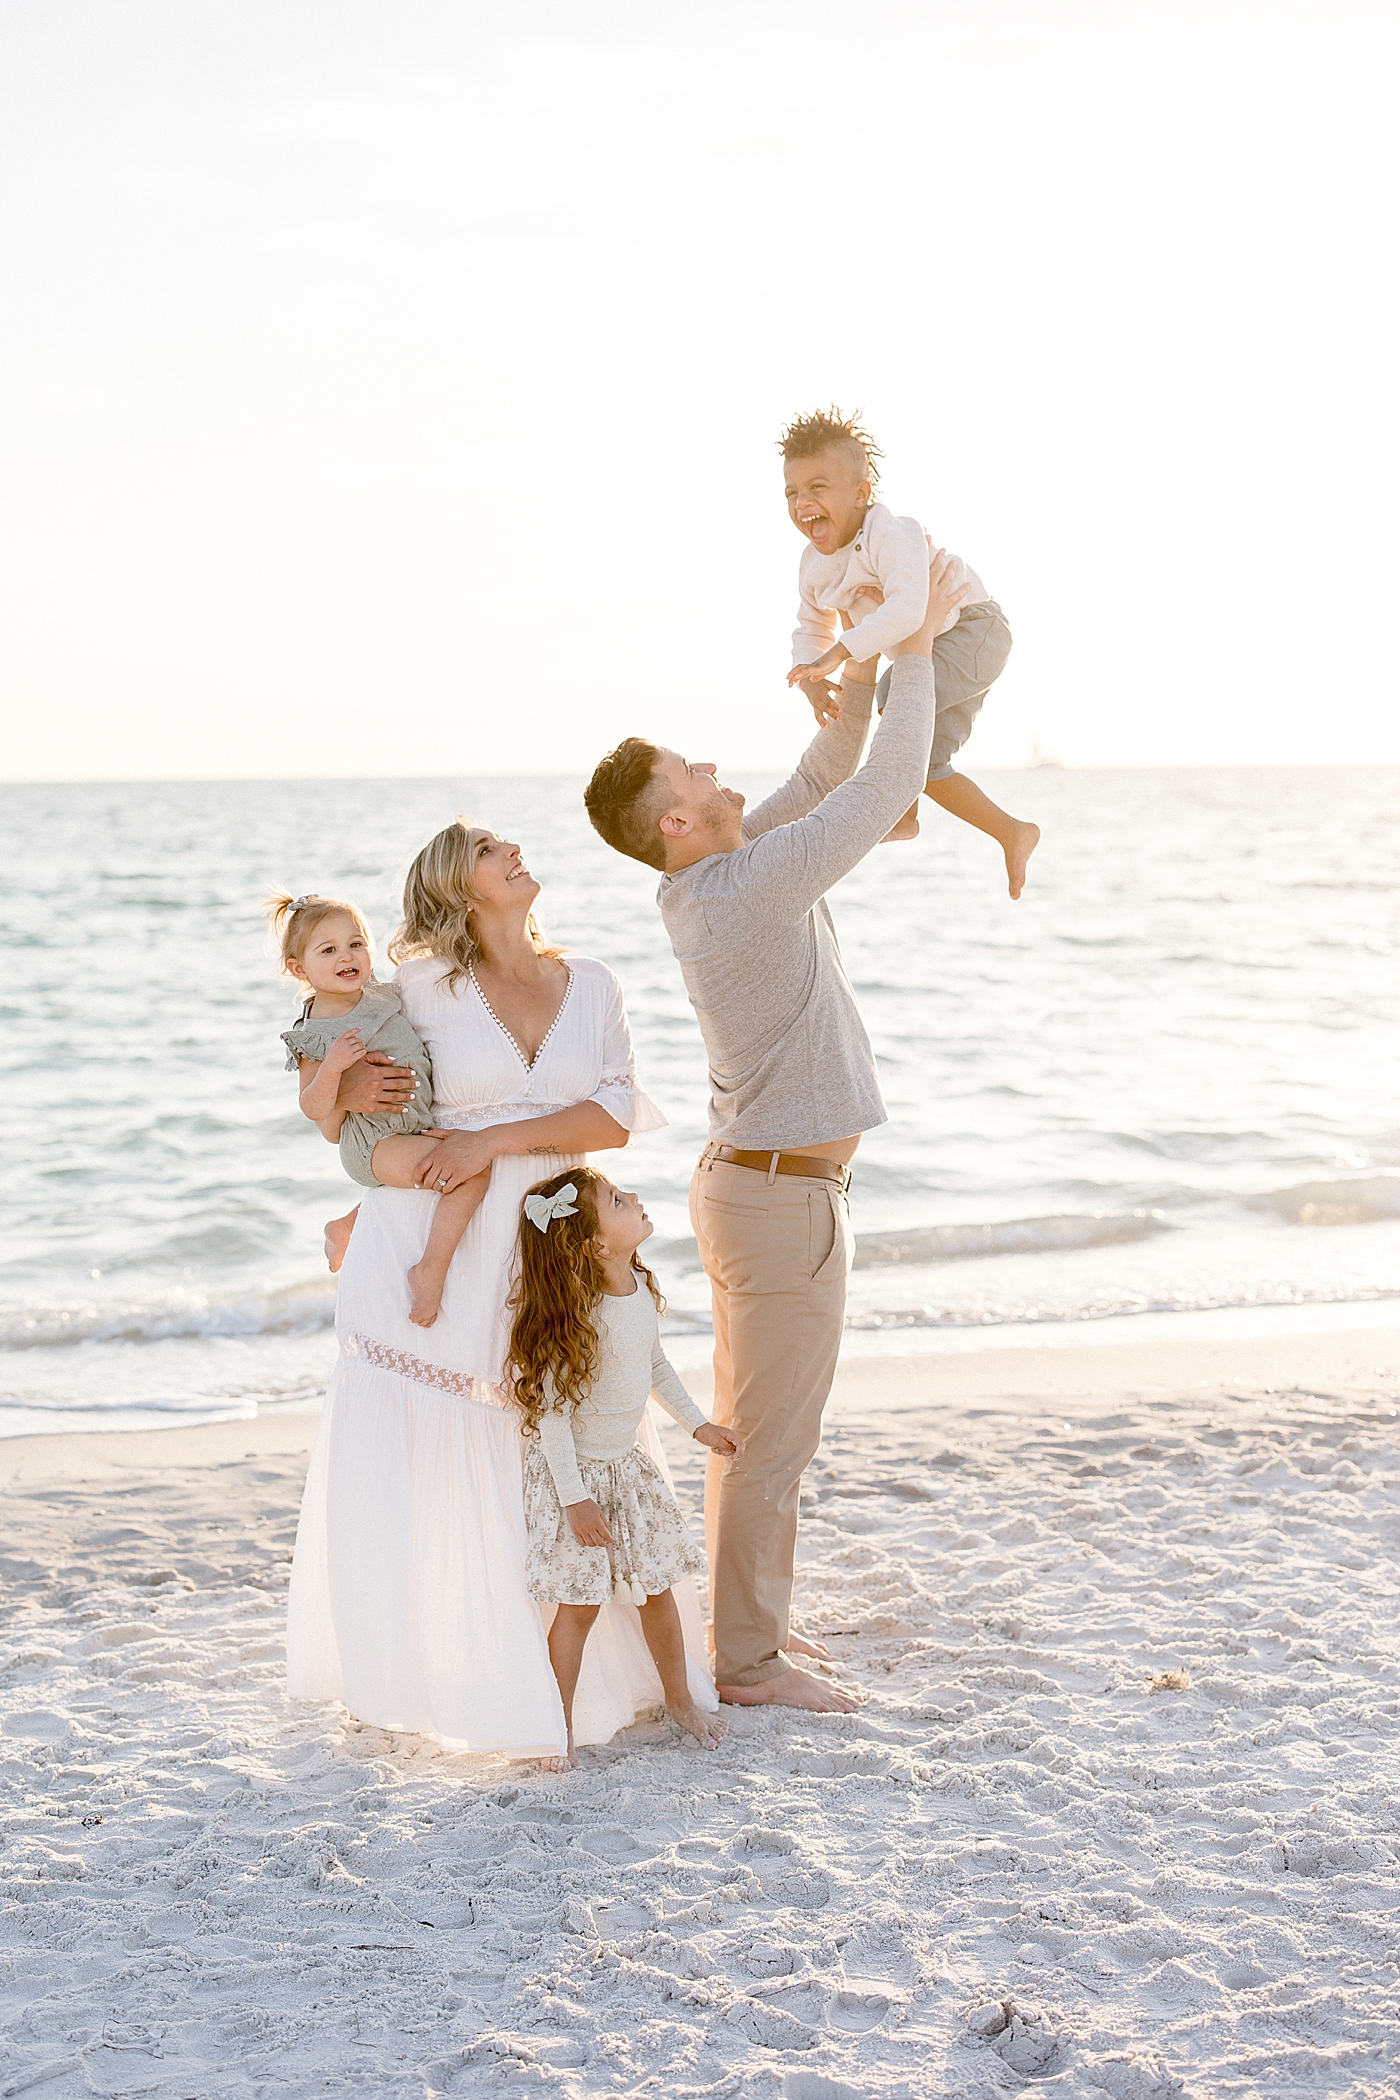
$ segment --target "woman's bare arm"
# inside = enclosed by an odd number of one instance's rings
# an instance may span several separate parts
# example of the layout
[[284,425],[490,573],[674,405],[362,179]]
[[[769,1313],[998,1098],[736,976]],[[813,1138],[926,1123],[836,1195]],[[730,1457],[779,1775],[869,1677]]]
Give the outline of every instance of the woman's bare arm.
[[488,1167],[496,1157],[540,1155],[542,1175],[547,1156],[622,1148],[628,1144],[630,1132],[591,1099],[542,1117],[492,1126],[480,1131],[450,1131],[435,1134],[435,1142],[418,1175],[418,1186],[449,1191]]

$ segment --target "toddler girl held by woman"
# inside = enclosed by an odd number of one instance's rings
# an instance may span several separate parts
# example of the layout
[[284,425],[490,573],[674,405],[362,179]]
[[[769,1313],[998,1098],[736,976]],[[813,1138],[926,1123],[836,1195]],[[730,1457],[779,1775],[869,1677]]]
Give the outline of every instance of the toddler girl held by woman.
[[743,1449],[742,1439],[704,1418],[662,1351],[659,1335],[660,1292],[637,1250],[654,1229],[639,1200],[590,1167],[559,1171],[525,1196],[508,1368],[527,1440],[525,1463],[526,1583],[536,1601],[558,1605],[548,1646],[569,1725],[569,1760],[573,1763],[572,1705],[587,1637],[602,1604],[613,1594],[631,1597],[662,1683],[667,1714],[707,1749],[717,1748],[728,1725],[696,1704],[689,1690],[681,1625],[671,1585],[705,1570],[705,1559],[659,1470],[634,1441],[650,1393],[708,1449],[732,1458]]
[[[353,905],[331,898],[278,894],[267,903],[273,929],[280,941],[283,972],[310,988],[299,1022],[281,1036],[288,1049],[287,1068],[301,1074],[300,1108],[328,1140],[339,1143],[341,1162],[352,1179],[367,1187],[415,1188],[417,1173],[433,1149],[431,1063],[421,1039],[405,1017],[398,991],[373,980],[373,943],[363,917]],[[411,1302],[409,1318],[417,1325],[431,1326],[437,1317],[448,1267],[469,1221],[487,1190],[489,1170],[440,1195],[424,1254],[407,1273]],[[347,1113],[335,1107],[341,1074],[372,1051],[411,1066],[419,1084],[414,1098],[403,1113]],[[327,1227],[327,1251],[337,1269],[355,1217]]]

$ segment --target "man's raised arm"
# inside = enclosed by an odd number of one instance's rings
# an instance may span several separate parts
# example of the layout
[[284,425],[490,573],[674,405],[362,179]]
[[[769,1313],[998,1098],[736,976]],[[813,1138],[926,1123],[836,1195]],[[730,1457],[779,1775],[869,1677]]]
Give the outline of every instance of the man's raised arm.
[[931,646],[951,610],[965,601],[972,587],[965,580],[954,589],[955,559],[940,551],[931,565],[928,609],[921,630],[896,647],[885,710],[864,765],[855,774],[832,788],[809,812],[757,833],[745,856],[743,889],[756,909],[802,915],[873,848],[917,797],[925,782],[934,723],[935,699]]
[[743,818],[743,834],[746,841],[807,816],[833,790],[851,777],[860,761],[868,727],[879,658],[860,664],[847,663],[843,668],[840,718],[825,724],[809,744],[790,778]]

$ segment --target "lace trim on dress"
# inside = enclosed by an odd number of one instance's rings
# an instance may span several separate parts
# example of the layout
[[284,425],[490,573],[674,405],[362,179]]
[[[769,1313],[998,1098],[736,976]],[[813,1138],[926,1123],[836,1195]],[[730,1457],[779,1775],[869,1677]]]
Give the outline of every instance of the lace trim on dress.
[[559,1025],[572,994],[575,978],[574,970],[565,962],[567,977],[566,988],[556,1013],[538,1046],[533,1059],[527,1060],[515,1037],[495,1012],[481,987],[472,967],[468,965],[468,977],[472,987],[489,1017],[511,1046],[527,1073],[533,1073],[550,1041]]
[[479,1104],[467,1107],[435,1107],[433,1112],[435,1125],[440,1128],[461,1129],[483,1128],[498,1124],[536,1119],[574,1104],[567,1102],[517,1100],[489,1104]]
[[340,1353],[343,1358],[358,1359],[425,1387],[454,1394],[501,1411],[510,1411],[512,1405],[503,1387],[493,1382],[437,1364],[359,1333],[351,1333],[342,1339]]

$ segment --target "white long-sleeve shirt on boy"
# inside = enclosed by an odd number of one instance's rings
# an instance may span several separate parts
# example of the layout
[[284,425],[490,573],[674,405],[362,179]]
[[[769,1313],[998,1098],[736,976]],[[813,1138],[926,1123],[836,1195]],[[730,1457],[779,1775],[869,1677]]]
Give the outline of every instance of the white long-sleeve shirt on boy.
[[[913,518],[895,516],[885,504],[872,503],[856,536],[844,546],[827,555],[807,544],[800,559],[798,624],[793,635],[793,665],[815,662],[840,640],[856,663],[886,655],[921,627],[928,608],[930,542],[922,526]],[[848,632],[841,629],[839,614],[857,612],[857,592],[873,586],[883,594],[884,603],[870,610]],[[958,560],[949,579],[954,587],[966,579],[974,586],[968,603],[984,603],[989,595],[974,573]],[[946,632],[959,618],[956,608],[939,631]]]

